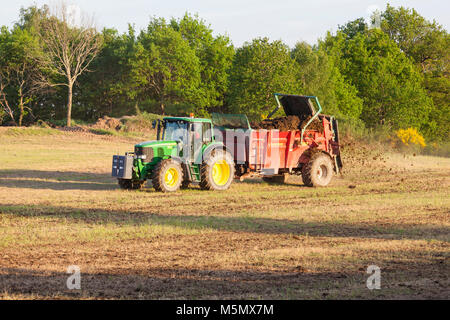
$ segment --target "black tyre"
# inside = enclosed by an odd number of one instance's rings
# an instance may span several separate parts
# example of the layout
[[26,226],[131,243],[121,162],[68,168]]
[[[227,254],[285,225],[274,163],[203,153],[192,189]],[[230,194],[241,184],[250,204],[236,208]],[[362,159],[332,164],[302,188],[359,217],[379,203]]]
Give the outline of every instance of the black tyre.
[[182,189],[187,189],[190,185],[190,181],[188,180],[183,180],[183,181],[180,187]]
[[321,153],[315,153],[311,158],[309,162],[303,167],[302,171],[302,175],[303,181],[306,186],[313,187],[322,187],[327,186],[330,182],[332,178],[333,174],[333,165],[331,159],[328,155]]
[[152,185],[156,191],[168,192],[172,192],[177,191],[180,187],[183,180],[183,171],[179,163],[171,159],[164,159],[158,163],[153,171],[152,180]]
[[118,179],[118,183],[121,189],[131,190],[135,190],[140,189],[144,186],[146,181],[126,179]]
[[201,189],[208,190],[225,190],[229,188],[234,178],[235,171],[233,158],[229,152],[221,150],[217,150],[212,152],[210,157],[204,161],[204,162],[201,166],[201,180],[200,185]]
[[263,177],[262,180],[268,183],[279,184],[283,184],[287,183],[289,175],[288,173],[284,173],[280,175],[279,175]]
[[188,169],[187,165],[183,164],[182,166],[183,176],[183,180],[180,187],[182,189],[187,189],[190,185],[191,181],[189,179]]

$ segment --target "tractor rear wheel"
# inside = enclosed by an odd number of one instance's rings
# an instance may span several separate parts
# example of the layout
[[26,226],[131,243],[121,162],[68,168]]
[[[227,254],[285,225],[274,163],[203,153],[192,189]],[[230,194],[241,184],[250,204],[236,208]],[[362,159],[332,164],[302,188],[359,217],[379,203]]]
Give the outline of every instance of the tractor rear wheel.
[[146,181],[126,179],[118,179],[118,183],[121,189],[131,190],[135,190],[140,189],[144,186]]
[[287,183],[289,175],[288,173],[284,173],[280,175],[271,176],[267,176],[262,178],[263,180],[264,181],[268,183],[279,184],[283,184]]
[[330,157],[323,153],[315,153],[311,158],[307,164],[303,167],[302,171],[302,175],[303,181],[306,186],[313,187],[322,187],[327,186],[330,182],[332,178],[333,174],[333,165]]
[[180,187],[183,180],[183,171],[179,163],[171,159],[164,159],[158,163],[153,171],[152,182],[153,187],[156,191],[169,192],[177,191]]
[[222,150],[215,150],[211,155],[201,166],[201,180],[200,185],[201,189],[208,190],[225,190],[229,188],[234,178],[235,170],[233,158],[229,152]]

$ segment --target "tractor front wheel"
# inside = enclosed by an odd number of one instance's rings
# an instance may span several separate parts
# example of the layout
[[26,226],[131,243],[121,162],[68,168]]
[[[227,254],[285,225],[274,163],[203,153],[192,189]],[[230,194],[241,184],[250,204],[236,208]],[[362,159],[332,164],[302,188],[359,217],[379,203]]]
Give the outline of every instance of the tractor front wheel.
[[152,184],[156,191],[169,192],[177,191],[180,187],[183,180],[183,171],[179,163],[171,159],[164,159],[158,163],[153,171]]
[[330,182],[332,178],[333,174],[333,165],[330,157],[323,153],[315,153],[311,158],[307,164],[303,167],[302,171],[302,175],[303,181],[306,186],[313,187],[322,187],[327,186]]
[[206,190],[225,190],[229,188],[234,178],[235,171],[233,158],[229,152],[222,150],[216,150],[201,166],[201,180],[200,185],[201,189]]

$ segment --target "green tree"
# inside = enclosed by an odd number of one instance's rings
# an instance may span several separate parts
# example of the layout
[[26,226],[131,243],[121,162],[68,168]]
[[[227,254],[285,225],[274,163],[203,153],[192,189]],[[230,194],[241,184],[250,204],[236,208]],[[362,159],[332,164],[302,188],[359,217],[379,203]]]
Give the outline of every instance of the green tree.
[[323,44],[334,58],[343,76],[347,79],[357,88],[359,97],[364,101],[361,119],[369,126],[373,127],[383,125],[387,125],[394,128],[412,127],[421,128],[427,123],[432,103],[423,87],[423,78],[411,61],[387,35],[379,30],[373,29],[363,33],[359,33],[349,40],[346,35],[339,31],[336,36],[328,35]]
[[349,40],[358,34],[362,33],[366,33],[368,31],[368,27],[366,23],[364,18],[361,17],[352,21],[350,21],[344,25],[339,25],[338,28],[339,31],[346,35],[346,36]]
[[292,56],[298,64],[298,79],[302,86],[302,93],[306,95],[314,95],[319,97],[325,113],[334,114],[340,114],[357,119],[360,115],[362,108],[362,99],[358,98],[356,88],[345,80],[331,57],[320,47],[312,47],[304,42],[296,44],[292,52]]
[[[27,114],[32,114],[32,110],[30,104],[33,99],[36,88],[33,81],[37,70],[34,64],[32,55],[37,46],[37,42],[27,30],[24,30],[16,26],[10,32],[6,27],[2,27],[0,33],[0,103],[13,122],[21,126],[24,118]],[[15,108],[18,112],[18,116],[15,118]]]
[[416,10],[402,7],[394,8],[388,4],[385,11],[382,13],[381,28],[392,40],[394,40],[404,53],[413,59],[416,63],[420,65],[423,71],[431,70],[440,66],[440,60],[449,58],[449,49],[450,39],[446,30],[440,25],[434,21],[432,22],[426,20],[425,18],[418,14]]
[[201,74],[200,62],[193,49],[190,47],[188,42],[182,37],[181,33],[175,30],[162,18],[158,19],[154,18],[149,24],[147,30],[141,32],[137,39],[133,55],[129,62],[131,70],[131,78],[135,87],[139,89],[133,93],[134,98],[139,99],[149,97],[157,101],[163,114],[165,113],[165,109],[168,104],[189,103],[200,108],[205,107],[205,100],[200,99],[202,95],[200,84],[201,80]]
[[425,130],[428,136],[437,138],[441,140],[448,140],[450,136],[450,111],[449,100],[450,84],[448,67],[448,63],[450,56],[450,38],[448,32],[440,25],[434,21],[430,22],[423,17],[415,10],[402,7],[397,8],[387,5],[386,10],[382,13],[381,28],[402,50],[405,54],[411,58],[420,69],[424,77],[424,84],[429,96],[433,99],[434,106],[430,113],[429,121],[425,126]]
[[103,43],[100,52],[90,66],[91,71],[80,76],[79,84],[76,90],[77,99],[81,105],[77,109],[76,115],[81,118],[95,119],[104,115],[117,116],[121,116],[132,113],[135,103],[129,99],[130,93],[134,92],[137,88],[132,87],[132,81],[130,81],[130,70],[129,59],[132,57],[136,39],[135,40],[134,29],[130,26],[128,33],[120,34],[114,29],[104,29],[102,32]]
[[26,49],[26,56],[31,59],[32,64],[34,68],[31,73],[32,77],[31,81],[27,81],[27,85],[33,86],[33,99],[30,100],[27,106],[32,109],[35,117],[43,119],[61,119],[65,116],[66,108],[64,101],[67,95],[61,87],[50,87],[41,81],[44,77],[56,82],[58,81],[48,69],[39,68],[36,61],[43,53],[38,42],[39,36],[36,27],[36,22],[46,18],[49,14],[49,10],[48,6],[38,7],[34,5],[29,7],[20,9],[19,21],[14,26],[14,30],[21,30],[29,34],[36,42],[37,46],[28,46]]
[[297,94],[301,92],[301,84],[296,80],[297,73],[296,69],[297,65],[291,57],[289,48],[280,41],[276,41],[270,42],[268,38],[255,39],[250,43],[246,43],[236,51],[230,75],[230,86],[228,95],[228,103],[232,112],[245,113],[250,119],[259,120],[266,116],[274,109],[275,105],[273,94],[277,92]]
[[14,100],[11,96],[14,91],[12,88],[13,84],[14,75],[12,74],[10,58],[14,57],[14,50],[13,52],[11,34],[6,26],[2,26],[0,33],[0,104],[2,112],[1,113],[2,122],[7,115],[15,125],[17,123],[14,114],[14,108],[12,105],[11,100]]
[[186,13],[181,19],[171,19],[170,24],[174,30],[179,31],[184,39],[188,41],[189,45],[194,51],[199,60],[200,66],[201,84],[200,82],[202,96],[196,98],[202,101],[200,105],[204,105],[213,110],[222,107],[224,102],[224,96],[228,87],[228,72],[231,66],[234,53],[234,49],[228,37],[223,35],[213,36],[213,31],[205,21],[196,16]]

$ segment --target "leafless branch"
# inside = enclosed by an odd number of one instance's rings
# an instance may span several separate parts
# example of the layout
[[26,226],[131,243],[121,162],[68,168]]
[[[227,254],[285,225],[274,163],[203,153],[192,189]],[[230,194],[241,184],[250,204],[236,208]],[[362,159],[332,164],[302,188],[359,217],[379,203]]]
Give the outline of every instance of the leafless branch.
[[40,60],[41,66],[48,69],[57,74],[66,77],[68,84],[75,82],[80,74],[87,70],[88,67],[99,51],[101,46],[101,39],[94,26],[93,19],[85,14],[81,13],[78,16],[65,2],[61,2],[53,8],[52,14],[46,19],[39,21],[38,27],[40,38],[44,46],[45,55],[41,55]]
[[9,115],[12,121],[16,124],[16,122],[14,118],[14,113],[11,107],[10,106],[6,93],[6,89],[8,86],[11,80],[11,74],[9,69],[0,69],[0,105],[5,112]]
[[[100,50],[102,38],[98,33],[94,25],[93,18],[80,11],[78,12],[63,2],[59,2],[52,9],[50,14],[36,22],[36,26],[42,46],[42,54],[37,55],[36,60],[43,72],[35,76],[34,83],[34,87],[64,85],[68,87],[68,125],[70,122],[70,117],[72,102],[72,88],[78,77],[84,72],[88,71],[89,66]],[[65,83],[55,83],[49,79],[48,74],[60,76],[65,79]]]

